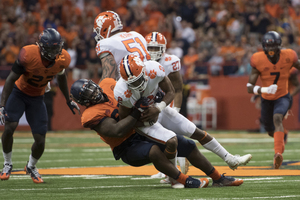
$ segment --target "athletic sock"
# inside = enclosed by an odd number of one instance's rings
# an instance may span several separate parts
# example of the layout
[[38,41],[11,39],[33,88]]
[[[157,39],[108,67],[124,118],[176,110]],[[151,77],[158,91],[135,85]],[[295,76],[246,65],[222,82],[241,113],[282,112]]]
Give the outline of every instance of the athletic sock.
[[274,133],[274,147],[275,153],[280,153],[282,154],[284,150],[284,132],[282,132],[278,131]]
[[12,165],[12,151],[8,153],[4,153],[3,151],[4,163],[4,164],[8,164]]
[[38,162],[38,159],[35,159],[31,154],[29,157],[28,167],[30,168],[35,167],[37,162]]
[[184,185],[185,185],[186,181],[186,179],[190,176],[188,176],[184,174],[179,171],[179,173],[177,177],[175,179],[176,181]]
[[211,180],[219,180],[221,177],[221,175],[214,167],[212,171],[210,174],[207,175],[211,178],[213,179]]
[[212,140],[207,143],[203,145],[202,146],[208,150],[212,151],[213,152],[220,157],[225,161],[226,155],[230,153],[214,138]]

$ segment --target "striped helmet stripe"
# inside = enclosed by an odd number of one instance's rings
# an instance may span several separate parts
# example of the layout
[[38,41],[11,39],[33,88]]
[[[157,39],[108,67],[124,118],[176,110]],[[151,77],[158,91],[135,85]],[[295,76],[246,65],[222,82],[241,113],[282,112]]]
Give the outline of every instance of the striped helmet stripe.
[[157,32],[152,32],[152,35],[151,40],[154,42],[158,41],[157,40]]
[[129,64],[129,60],[128,59],[129,55],[128,55],[126,56],[125,56],[123,60],[123,64],[126,74],[128,77],[133,76],[133,75],[130,69]]

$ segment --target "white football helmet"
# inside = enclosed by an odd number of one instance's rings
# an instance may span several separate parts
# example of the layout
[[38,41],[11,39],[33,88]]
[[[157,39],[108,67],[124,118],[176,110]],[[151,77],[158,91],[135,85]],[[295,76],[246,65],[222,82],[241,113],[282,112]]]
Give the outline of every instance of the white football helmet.
[[158,61],[162,57],[166,50],[167,41],[165,37],[161,33],[157,32],[151,32],[153,33],[149,33],[145,38],[147,43],[147,49],[149,53],[151,56],[151,60],[156,61]]
[[118,14],[112,11],[106,11],[101,13],[95,18],[94,23],[93,33],[94,31],[96,34],[95,39],[97,42],[101,40],[102,39],[110,37],[111,33],[116,32],[114,31],[122,30],[123,28],[123,26]]

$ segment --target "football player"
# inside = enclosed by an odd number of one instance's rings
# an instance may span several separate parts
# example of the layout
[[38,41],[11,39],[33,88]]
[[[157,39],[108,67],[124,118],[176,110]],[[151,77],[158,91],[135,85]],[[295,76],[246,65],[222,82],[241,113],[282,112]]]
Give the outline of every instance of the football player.
[[[283,154],[285,146],[284,143],[284,130],[282,122],[291,104],[291,97],[288,91],[288,84],[290,69],[293,67],[300,69],[300,63],[297,55],[295,51],[291,49],[281,49],[281,37],[276,31],[269,31],[263,36],[262,45],[264,52],[258,52],[253,54],[251,58],[251,63],[252,69],[247,86],[247,92],[261,95],[261,119],[265,129],[271,137],[274,137],[274,147],[275,153],[273,161],[273,167],[278,170],[283,161]],[[262,86],[255,85],[259,76],[262,82]]]
[[47,120],[48,122],[46,107],[43,99],[46,87],[56,74],[59,86],[66,100],[66,103],[75,115],[74,109],[80,110],[77,104],[70,99],[65,72],[65,68],[69,67],[70,61],[70,56],[63,48],[63,42],[59,33],[55,29],[47,28],[40,34],[39,39],[36,45],[28,45],[23,47],[20,52],[5,83],[1,97],[0,108],[0,119],[2,124],[5,124],[4,131],[2,135],[2,145],[4,160],[4,166],[0,176],[0,180],[8,180],[12,170],[12,156],[13,134],[18,125],[19,120],[25,111],[27,121],[30,126],[34,140],[28,162],[24,169],[31,177],[34,183],[44,183],[36,167],[38,161],[44,152],[45,144],[45,138],[47,130]]
[[96,52],[101,61],[102,69],[102,75],[100,81],[105,78],[113,78],[116,80],[120,78],[118,67],[123,57],[129,54],[133,54],[139,56],[143,60],[149,60],[150,56],[147,50],[147,45],[144,37],[138,33],[134,31],[126,32],[122,32],[123,26],[118,14],[112,11],[106,11],[101,13],[95,18],[94,22],[94,26],[93,30],[96,34],[95,39],[97,43],[96,48]]
[[[153,32],[148,34],[147,34],[145,38],[147,43],[147,49],[151,57],[151,60],[159,62],[163,66],[165,70],[165,74],[170,80],[175,90],[175,95],[174,100],[168,105],[178,112],[180,111],[183,96],[182,95],[183,81],[180,73],[181,67],[181,63],[178,57],[174,55],[170,55],[165,53],[166,49],[167,41],[164,35],[158,32]],[[177,160],[180,166],[181,171],[185,174],[188,172],[189,163],[186,159],[182,157],[178,157]],[[151,176],[153,178],[161,178],[166,176],[160,172],[159,173]],[[160,182],[169,183],[168,179],[164,179]]]
[[[83,126],[95,130],[103,141],[110,145],[111,149],[116,160],[122,159],[126,164],[137,167],[153,163],[157,170],[161,171],[176,180],[180,184],[173,184],[171,188],[202,188],[208,186],[208,178],[195,179],[180,172],[167,158],[163,152],[165,150],[165,146],[148,138],[136,133],[134,127],[140,117],[142,112],[150,106],[146,97],[141,97],[136,101],[130,114],[122,119],[119,119],[118,107],[118,103],[114,98],[114,89],[116,82],[113,78],[104,78],[99,85],[90,80],[82,79],[77,81],[72,85],[70,93],[76,102],[87,107],[82,115],[81,121]],[[238,186],[242,184],[243,180],[225,176],[220,174],[200,152],[194,142],[186,139],[182,136],[178,136],[178,154],[181,156],[186,156],[193,165],[207,174],[213,181],[213,186]]]
[[[141,121],[136,124],[138,133],[142,134],[164,144],[170,139],[176,136],[176,134],[186,136],[199,141],[204,147],[220,156],[229,165],[231,169],[235,169],[240,165],[244,165],[249,162],[252,157],[250,153],[241,157],[233,156],[225,149],[212,137],[206,132],[196,127],[193,123],[173,109],[168,106],[173,99],[171,94],[173,89],[172,83],[166,75],[164,69],[157,61],[150,61],[142,62],[137,56],[131,55],[127,55],[121,60],[120,69],[121,76],[116,85],[114,91],[115,98],[119,103],[119,113],[121,119],[129,115],[136,101],[141,97],[147,97],[150,105],[148,109],[142,114]],[[160,102],[155,102],[155,97],[159,90],[160,87],[166,94]],[[166,154],[171,154],[176,155],[176,152],[167,150]]]

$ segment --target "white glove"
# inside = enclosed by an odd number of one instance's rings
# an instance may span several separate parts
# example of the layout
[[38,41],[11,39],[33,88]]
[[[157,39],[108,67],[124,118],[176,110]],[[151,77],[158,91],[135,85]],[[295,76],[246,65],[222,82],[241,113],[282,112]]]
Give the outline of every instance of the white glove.
[[49,81],[45,89],[45,93],[49,92],[51,90],[51,86]]
[[268,87],[262,87],[261,89],[261,93],[274,94],[276,93],[278,86],[275,84],[273,84]]

